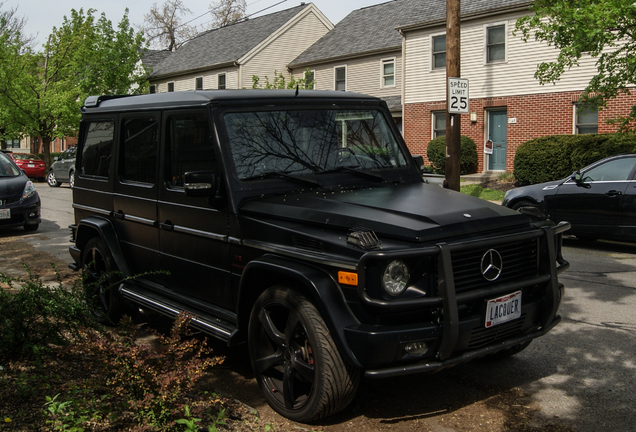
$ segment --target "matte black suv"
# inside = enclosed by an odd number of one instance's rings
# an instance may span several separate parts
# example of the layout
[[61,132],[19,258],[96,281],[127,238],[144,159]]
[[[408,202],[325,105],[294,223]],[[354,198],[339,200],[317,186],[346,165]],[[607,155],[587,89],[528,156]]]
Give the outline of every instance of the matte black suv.
[[312,421],[343,409],[352,400],[362,372],[370,379],[437,370],[482,356],[515,354],[556,325],[564,290],[556,275],[569,266],[561,255],[561,236],[569,225],[533,220],[517,211],[425,183],[381,99],[346,92],[251,90],[223,90],[168,93],[125,97],[89,97],[83,108],[74,190],[74,269],[83,269],[92,281],[111,270],[138,277],[116,284],[116,289],[96,289],[95,317],[114,321],[141,306],[172,316],[186,310],[195,316],[192,325],[233,345],[247,342],[255,375],[267,400],[276,411],[296,421]]

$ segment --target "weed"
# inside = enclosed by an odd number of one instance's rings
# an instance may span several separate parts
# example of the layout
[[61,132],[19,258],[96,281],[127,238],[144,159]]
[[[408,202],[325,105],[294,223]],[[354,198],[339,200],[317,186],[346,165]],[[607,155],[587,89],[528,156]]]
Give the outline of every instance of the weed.
[[497,177],[498,181],[508,183],[514,183],[517,181],[516,180],[513,173],[511,172],[500,172]]

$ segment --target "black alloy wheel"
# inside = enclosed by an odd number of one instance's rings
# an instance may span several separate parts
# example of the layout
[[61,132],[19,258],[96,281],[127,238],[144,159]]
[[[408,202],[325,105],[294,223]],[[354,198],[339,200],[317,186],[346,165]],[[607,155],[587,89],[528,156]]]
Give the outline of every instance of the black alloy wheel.
[[252,365],[257,381],[269,404],[275,411],[292,420],[302,422],[311,422],[344,409],[354,397],[359,381],[359,370],[345,363],[342,359],[324,321],[315,306],[299,293],[286,287],[276,286],[268,289],[258,299],[252,311],[249,326],[249,346]]
[[94,237],[88,241],[84,249],[82,262],[83,264],[84,282],[89,310],[93,318],[97,321],[103,324],[115,324],[120,320],[123,315],[123,310],[119,296],[116,293],[117,287],[115,283],[117,279],[116,274],[117,269],[109,249],[103,239],[99,237]]

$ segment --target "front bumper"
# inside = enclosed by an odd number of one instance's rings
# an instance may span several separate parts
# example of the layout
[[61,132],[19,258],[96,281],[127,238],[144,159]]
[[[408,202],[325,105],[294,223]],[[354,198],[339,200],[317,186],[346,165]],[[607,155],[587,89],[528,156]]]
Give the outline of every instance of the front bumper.
[[[427,323],[398,325],[358,325],[344,329],[348,346],[364,368],[368,378],[388,377],[413,373],[437,370],[505,349],[544,335],[561,320],[557,313],[564,294],[564,286],[558,283],[557,275],[568,268],[570,264],[561,256],[561,245],[562,233],[570,227],[566,221],[556,226],[544,226],[539,230],[456,244],[440,244],[411,253],[435,256],[438,263],[438,280],[435,295],[417,299],[393,300],[380,299],[371,297],[365,288],[364,275],[358,286],[358,296],[363,307],[373,311],[372,315],[385,313],[410,314],[435,310],[438,318]],[[533,275],[513,278],[497,283],[482,285],[474,289],[463,288],[458,292],[456,288],[453,256],[475,247],[476,243],[481,248],[496,248],[503,244],[518,244],[525,241],[537,242],[537,266]],[[522,290],[524,299],[529,299],[521,305],[523,313],[520,318],[486,329],[484,321],[487,300]],[[363,269],[375,259],[388,260],[405,257],[403,252],[378,252],[368,252],[361,260],[359,274],[366,275]],[[428,350],[418,356],[411,356],[405,350],[405,346],[412,343],[425,344]],[[473,312],[468,314],[459,311],[468,303],[473,304]]]
[[35,194],[35,196],[6,205],[2,207],[4,209],[9,208],[12,216],[8,219],[0,219],[0,228],[4,228],[23,227],[27,225],[36,225],[41,223],[41,216],[40,212],[41,202],[39,196]]

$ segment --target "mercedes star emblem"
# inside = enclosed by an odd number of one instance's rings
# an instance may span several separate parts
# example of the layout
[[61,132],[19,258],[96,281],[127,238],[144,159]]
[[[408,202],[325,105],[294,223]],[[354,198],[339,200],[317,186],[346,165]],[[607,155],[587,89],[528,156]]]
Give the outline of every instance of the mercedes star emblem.
[[493,281],[497,279],[501,274],[503,267],[503,261],[501,256],[499,252],[493,249],[489,249],[482,257],[481,262],[481,272],[485,279],[489,281]]

